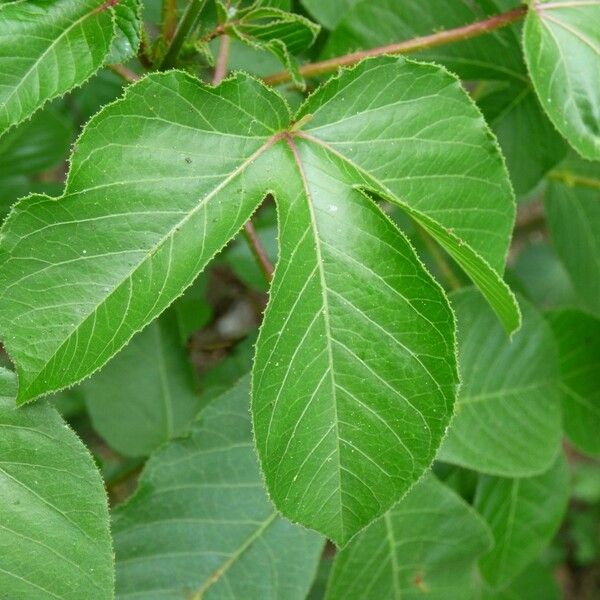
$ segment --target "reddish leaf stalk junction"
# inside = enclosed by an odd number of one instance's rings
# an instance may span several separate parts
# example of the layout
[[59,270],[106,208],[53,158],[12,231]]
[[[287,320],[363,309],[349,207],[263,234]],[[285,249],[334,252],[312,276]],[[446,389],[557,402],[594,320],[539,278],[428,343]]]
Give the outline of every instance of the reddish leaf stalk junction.
[[[389,54],[406,54],[476,37],[509,25],[520,20],[527,14],[528,6],[522,6],[501,14],[495,15],[481,21],[388,45],[357,52],[301,66],[299,72],[304,77],[313,77],[333,72],[342,67],[351,66],[366,58]],[[244,226],[244,234],[253,254],[267,281],[271,281],[273,274],[273,266],[250,219]],[[185,36],[178,35],[183,29],[187,35],[191,27],[187,21],[194,22],[204,4],[203,1],[195,0],[192,4],[194,9],[192,17],[186,14],[180,23],[178,30],[161,67],[166,68],[172,65]],[[223,27],[219,26],[219,32],[223,35],[212,82],[215,86],[226,76],[230,40]],[[138,75],[122,65],[111,65],[110,68],[124,79],[131,83],[139,79]],[[291,77],[287,70],[264,78],[265,84],[276,85],[289,81]],[[109,0],[101,6],[112,6],[119,0]],[[179,44],[173,43],[179,40]]]

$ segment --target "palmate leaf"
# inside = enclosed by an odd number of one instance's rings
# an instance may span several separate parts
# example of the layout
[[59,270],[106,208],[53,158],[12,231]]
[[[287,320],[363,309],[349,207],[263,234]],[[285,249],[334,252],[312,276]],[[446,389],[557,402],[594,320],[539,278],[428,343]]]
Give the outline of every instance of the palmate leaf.
[[164,443],[186,431],[201,406],[194,379],[193,371],[180,340],[176,316],[172,311],[168,311],[133,338],[125,349],[89,380],[83,383],[82,391],[94,427],[107,442],[120,453],[131,456],[146,456]]
[[560,369],[560,393],[563,410],[563,421],[565,432],[571,442],[581,451],[594,455],[600,455],[600,390],[598,386],[598,374],[600,370],[600,320],[582,311],[570,309],[551,311],[546,315],[553,331],[558,345]]
[[44,0],[19,0],[0,5],[0,134],[9,127],[27,118],[48,100],[59,96],[88,79],[102,64],[111,45],[115,30],[112,1],[92,0],[58,0],[51,2]]
[[[17,205],[2,231],[0,278],[0,330],[20,375],[19,402],[72,384],[96,370],[176,298],[213,256],[235,235],[268,191],[274,194],[279,209],[280,257],[255,363],[253,408],[258,449],[272,497],[285,514],[324,532],[341,544],[400,497],[430,464],[451,415],[457,377],[453,318],[442,289],[429,276],[406,241],[365,193],[376,194],[400,205],[443,244],[479,284],[509,330],[517,326],[520,313],[500,276],[513,221],[514,204],[502,161],[482,119],[454,77],[438,67],[391,58],[366,61],[329,83],[309,99],[293,122],[281,96],[245,75],[238,75],[213,88],[179,72],[151,75],[127,89],[126,96],[97,115],[77,143],[64,195],[59,201],[35,195]],[[302,499],[310,490],[316,513]]]
[[79,439],[51,406],[43,404],[15,409],[16,376],[11,372],[0,369],[0,597],[9,599],[42,598],[58,598],[66,600],[110,600],[113,596],[113,560],[108,518],[108,507],[101,477],[91,457]]
[[453,420],[438,457],[442,460],[463,466],[477,471],[496,475],[521,477],[543,472],[551,465],[559,448],[562,433],[560,403],[558,395],[558,370],[557,355],[552,333],[542,316],[527,301],[521,301],[524,325],[511,339],[503,332],[490,309],[473,289],[465,289],[452,295],[451,300],[457,316],[459,359],[462,383]]
[[480,569],[485,580],[494,588],[502,587],[522,572],[525,567],[537,557],[558,529],[569,499],[569,475],[566,462],[561,452],[552,465],[546,472],[531,478],[514,479],[484,476],[480,479],[475,496],[474,505],[487,522],[492,530],[495,542],[493,549],[480,559]]
[[557,129],[583,157],[594,160],[600,160],[600,26],[600,0],[532,0],[523,31],[523,45],[531,78],[541,103]]
[[476,583],[475,568],[477,559],[492,546],[490,531],[481,517],[454,492],[436,479],[433,475],[428,475],[413,488],[406,497],[352,540],[336,557],[328,585],[326,600],[341,600],[358,597],[367,600],[422,598],[438,600],[475,598]]
[[115,541],[117,577],[117,598],[142,597],[146,600],[169,598],[214,599],[280,598],[287,600],[301,600],[306,597],[323,547],[323,538],[292,524],[279,516],[267,498],[253,447],[249,411],[250,380],[247,376],[203,411],[188,437],[169,443],[151,457],[144,470],[135,496],[114,512],[113,532]]
[[[521,52],[518,23],[482,36],[418,52],[414,56],[443,64],[464,79],[492,80],[493,84],[483,81],[476,86],[473,93],[498,139],[504,153],[515,190],[518,196],[524,195],[537,185],[545,173],[564,157],[566,145],[540,106],[527,76],[525,63]],[[324,51],[326,57],[344,54],[351,51],[386,45],[473,23],[519,6],[519,0],[483,0],[452,2],[445,0],[381,0],[375,3],[370,0],[360,0],[353,3],[350,10],[341,12],[341,21],[330,37]]]

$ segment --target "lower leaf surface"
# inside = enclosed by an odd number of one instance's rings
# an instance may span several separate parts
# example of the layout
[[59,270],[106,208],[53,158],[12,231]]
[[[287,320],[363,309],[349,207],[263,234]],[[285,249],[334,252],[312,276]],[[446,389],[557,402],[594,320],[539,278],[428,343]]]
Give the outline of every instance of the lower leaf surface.
[[266,496],[254,451],[248,410],[249,394],[249,377],[245,377],[202,412],[189,437],[171,442],[152,456],[143,472],[136,496],[115,511],[113,529],[117,560],[117,598],[142,597],[146,600],[173,598],[205,599],[224,598],[244,600],[250,598],[280,598],[302,600],[308,592],[323,546],[321,537],[290,523],[278,515]]

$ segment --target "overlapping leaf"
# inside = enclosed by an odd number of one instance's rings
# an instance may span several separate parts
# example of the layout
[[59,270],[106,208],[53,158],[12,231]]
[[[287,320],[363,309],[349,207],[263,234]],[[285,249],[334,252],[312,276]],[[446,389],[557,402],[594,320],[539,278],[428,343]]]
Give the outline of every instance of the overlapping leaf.
[[259,49],[264,49],[272,53],[290,72],[293,80],[298,84],[302,84],[302,80],[299,74],[296,62],[293,55],[304,51],[313,44],[320,27],[300,15],[268,6],[263,6],[259,4],[237,14],[233,20],[226,24],[226,30],[243,42]]
[[120,63],[126,61],[136,54],[140,41],[142,20],[141,16],[142,8],[142,0],[119,0],[116,4],[114,10],[115,14],[116,34],[106,62],[111,63]]
[[114,36],[113,3],[100,0],[57,0],[53,2],[35,0],[5,3],[0,5],[0,134],[9,127],[27,118],[48,100],[59,96],[88,79],[102,64],[109,50]]
[[14,404],[16,381],[14,374],[2,369],[0,375],[0,487],[2,499],[0,503],[0,596],[4,598],[58,598],[67,600],[110,600],[113,596],[113,561],[108,519],[108,509],[102,481],[91,456],[53,407],[43,404],[17,409]]
[[248,408],[249,398],[249,377],[245,377],[228,392],[215,400],[203,411],[190,436],[170,443],[151,457],[142,475],[137,493],[125,506],[116,510],[113,527],[117,564],[117,598],[142,597],[146,600],[168,598],[226,598],[244,600],[251,598],[279,598],[287,600],[306,598],[323,546],[323,540],[316,534],[290,523],[278,515],[268,500],[254,452]]
[[[77,142],[64,196],[58,201],[38,196],[22,200],[4,227],[2,242],[0,329],[20,374],[20,402],[76,382],[96,370],[177,297],[211,258],[236,233],[268,191],[275,195],[280,217],[280,259],[257,353],[254,383],[254,412],[258,448],[274,503],[289,516],[324,532],[341,544],[394,503],[421,475],[433,458],[451,414],[456,382],[453,318],[444,295],[419,262],[412,249],[365,191],[396,203],[433,234],[471,274],[510,330],[518,324],[518,309],[500,278],[515,210],[503,163],[482,119],[454,77],[438,67],[389,58],[367,61],[329,83],[309,99],[292,124],[282,97],[242,74],[213,89],[182,73],[155,74],[128,88],[124,99],[102,110]],[[313,511],[303,499],[308,492],[320,511]]]
[[537,185],[547,172],[563,159],[567,152],[568,146],[544,113],[530,84],[518,81],[504,84],[478,98],[477,102],[497,137],[506,159],[507,165],[516,194],[521,197],[529,192]]
[[98,373],[83,385],[83,392],[94,427],[113,448],[126,455],[135,456],[147,455],[164,443],[186,431],[200,408],[200,399],[196,389],[192,369],[181,343],[175,313],[167,312],[136,336],[125,349]]
[[327,591],[326,600],[343,600],[356,597],[375,600],[425,597],[432,600],[475,597],[476,582],[475,565],[478,558],[490,547],[492,542],[489,530],[479,515],[450,489],[429,475],[415,486],[407,496],[381,518],[358,535],[336,556]]
[[600,160],[600,26],[600,3],[596,0],[532,0],[523,32],[523,44],[531,78],[541,103],[556,127],[583,157]]
[[600,370],[600,320],[581,311],[568,309],[551,311],[547,316],[558,344],[560,371],[560,393],[563,410],[564,429],[571,442],[582,451],[600,456],[600,390],[598,384],[598,374]]
[[522,329],[510,338],[503,332],[489,309],[472,288],[451,295],[452,305],[457,315],[458,329],[459,360],[462,384],[454,417],[438,458],[481,472],[505,476],[528,476],[545,471],[552,463],[560,445],[561,431],[561,417],[558,393],[558,364],[552,333],[541,315],[528,302],[522,301],[523,323]]
[[73,125],[69,119],[53,108],[49,108],[35,115],[32,119],[0,137],[0,180],[19,175],[29,175],[56,166],[67,158],[71,141],[74,134]]
[[533,563],[527,567],[527,569],[514,579],[510,583],[499,590],[495,590],[485,587],[482,591],[481,600],[561,600],[561,592],[552,572],[549,568],[538,563]]
[[494,548],[480,560],[480,569],[486,581],[494,587],[502,587],[508,583],[536,558],[557,530],[563,516],[569,496],[569,477],[566,462],[561,453],[549,470],[542,474],[531,478],[513,479],[483,476],[479,483],[474,502],[475,507],[488,523],[494,535],[495,543]]
[[553,244],[559,257],[565,266],[576,290],[588,310],[600,316],[600,219],[600,163],[587,161],[571,156],[553,172],[545,195],[544,202],[547,222]]

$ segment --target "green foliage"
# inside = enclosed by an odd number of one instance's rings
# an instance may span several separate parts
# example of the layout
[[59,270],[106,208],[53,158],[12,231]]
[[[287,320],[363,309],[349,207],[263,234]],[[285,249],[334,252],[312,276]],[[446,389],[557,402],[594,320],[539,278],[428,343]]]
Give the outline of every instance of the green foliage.
[[474,506],[489,524],[495,540],[493,549],[480,559],[481,572],[485,580],[494,588],[500,588],[506,585],[534,559],[547,544],[558,528],[563,516],[569,496],[568,472],[562,453],[546,472],[531,478],[514,479],[484,476],[480,479],[475,496]]
[[[598,107],[600,103],[600,71],[598,64],[600,53],[600,29],[598,25],[598,5],[596,1],[566,0],[533,0],[527,16],[523,33],[523,44],[531,78],[541,103],[555,126],[581,155],[589,159],[600,160],[600,122],[598,118]],[[581,67],[590,64],[590,69]]]
[[473,290],[463,290],[452,295],[451,300],[458,319],[458,341],[462,383],[452,424],[440,453],[440,459],[488,474],[523,477],[545,471],[553,461],[560,444],[561,433],[561,419],[558,386],[558,365],[552,332],[541,315],[525,301],[521,301],[523,324],[520,330],[510,338],[502,329],[487,306]]
[[200,399],[196,393],[193,373],[180,340],[180,334],[176,317],[173,312],[167,312],[134,337],[127,347],[98,373],[83,384],[82,390],[91,419],[95,428],[113,448],[128,456],[147,456],[165,442],[185,432],[200,408]]
[[0,485],[2,491],[2,502],[0,506],[0,591],[5,598],[52,597],[70,599],[85,598],[107,600],[112,597],[113,579],[113,564],[112,547],[108,526],[108,508],[101,478],[88,452],[75,434],[52,407],[43,403],[15,410],[16,377],[3,368],[0,372]]
[[600,425],[600,391],[598,387],[598,374],[600,370],[600,321],[584,312],[573,310],[556,310],[548,313],[548,320],[555,334],[558,345],[560,364],[560,393],[563,409],[563,417],[565,433],[573,444],[584,452],[594,455],[600,455],[600,443],[598,432]]
[[251,425],[248,412],[250,383],[248,375],[201,413],[189,436],[166,445],[149,460],[142,474],[136,495],[114,513],[113,532],[115,542],[118,596],[141,595],[148,599],[168,597],[211,598],[233,597],[302,599],[306,596],[324,544],[320,536],[290,523],[278,515],[267,498],[252,443]]
[[491,547],[491,534],[480,516],[451,490],[429,475],[415,486],[407,496],[392,509],[353,539],[353,541],[336,556],[326,595],[327,600],[359,597],[355,590],[360,590],[360,597],[368,599],[418,597],[425,593],[431,599],[467,598],[474,586],[476,560]]
[[0,55],[2,59],[2,68],[0,72],[0,133],[13,125],[26,119],[47,101],[63,94],[86,80],[101,66],[110,47],[114,34],[113,9],[98,0],[59,0],[55,2],[21,0],[0,5]]
[[327,0],[0,0],[0,311],[0,598],[231,600],[345,599],[552,600],[573,588],[584,600],[598,573],[600,365],[600,8],[599,0]]

